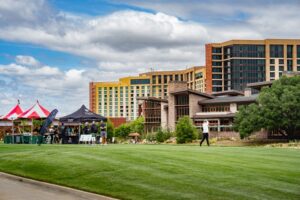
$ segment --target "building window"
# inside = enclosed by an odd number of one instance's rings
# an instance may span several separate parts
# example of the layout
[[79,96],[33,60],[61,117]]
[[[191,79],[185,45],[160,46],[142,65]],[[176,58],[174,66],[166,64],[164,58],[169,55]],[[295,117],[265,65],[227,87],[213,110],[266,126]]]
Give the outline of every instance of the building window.
[[221,104],[217,105],[206,105],[202,107],[202,112],[226,112],[230,111],[230,105],[226,104]]
[[284,66],[279,66],[279,71],[284,71]]
[[300,58],[300,45],[297,45],[297,58]]
[[212,68],[212,72],[222,72],[222,68]]
[[293,71],[293,60],[287,60],[287,71]]
[[161,84],[162,82],[162,80],[161,75],[158,75],[158,84]]
[[222,79],[222,74],[212,74],[212,78],[215,79]]
[[214,87],[212,88],[213,92],[217,92],[222,91],[222,87]]
[[212,83],[214,86],[222,86],[222,81],[220,80],[221,81],[217,80],[213,80]]
[[275,72],[270,72],[270,77],[273,78],[275,77]]
[[152,77],[152,84],[156,84],[156,76],[154,74]]
[[273,58],[282,58],[283,56],[283,45],[270,45],[270,56]]
[[189,96],[185,94],[181,95],[176,95],[175,98],[175,113],[176,111],[175,115],[176,121],[180,120],[178,119],[184,116],[189,116]]
[[201,72],[199,72],[195,74],[195,79],[198,79],[203,78],[203,73]]
[[131,79],[130,82],[132,85],[138,85],[136,84],[140,85],[145,84],[150,84],[150,80],[148,79]]
[[287,45],[287,58],[292,58],[293,56],[293,45]]
[[222,48],[214,48],[213,46],[212,51],[212,53],[221,53],[222,52]]
[[212,59],[215,60],[221,60],[222,58],[222,56],[220,55],[212,55]]
[[300,66],[297,66],[297,71],[300,71]]
[[178,74],[176,74],[175,77],[175,81],[178,81]]
[[275,66],[270,66],[270,71],[275,71]]
[[275,59],[270,59],[270,64],[275,64]]
[[212,62],[212,66],[222,66],[222,62]]
[[279,64],[284,64],[284,59],[279,59]]

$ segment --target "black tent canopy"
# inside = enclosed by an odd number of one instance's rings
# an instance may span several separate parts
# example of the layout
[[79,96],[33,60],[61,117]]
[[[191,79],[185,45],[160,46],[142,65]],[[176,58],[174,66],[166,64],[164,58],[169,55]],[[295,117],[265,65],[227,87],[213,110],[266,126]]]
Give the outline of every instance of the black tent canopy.
[[93,112],[88,109],[87,109],[85,105],[82,105],[80,109],[79,109],[73,113],[69,115],[62,117],[58,120],[61,122],[71,122],[69,123],[76,122],[74,123],[83,122],[100,121],[107,121],[107,118],[104,117]]

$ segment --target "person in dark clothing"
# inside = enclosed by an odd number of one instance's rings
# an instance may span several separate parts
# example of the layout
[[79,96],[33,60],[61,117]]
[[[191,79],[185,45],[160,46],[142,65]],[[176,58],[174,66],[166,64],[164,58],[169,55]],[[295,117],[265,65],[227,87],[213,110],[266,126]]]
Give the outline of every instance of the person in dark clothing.
[[106,124],[102,121],[101,121],[100,128],[102,141],[102,145],[106,145],[107,144],[106,137],[107,139]]
[[86,122],[84,127],[83,130],[83,134],[90,134],[90,130],[88,126],[88,122]]
[[200,141],[200,146],[202,146],[203,141],[206,140],[208,147],[209,145],[209,122],[206,120],[205,119],[202,126],[203,128],[203,136],[201,142]]
[[66,128],[62,122],[62,125],[60,129],[60,132],[62,140],[62,144],[65,144],[66,142]]
[[100,136],[98,136],[98,128],[95,122],[96,121],[93,121],[91,127],[91,134],[94,135],[92,136],[96,138],[96,144],[97,144],[100,138]]

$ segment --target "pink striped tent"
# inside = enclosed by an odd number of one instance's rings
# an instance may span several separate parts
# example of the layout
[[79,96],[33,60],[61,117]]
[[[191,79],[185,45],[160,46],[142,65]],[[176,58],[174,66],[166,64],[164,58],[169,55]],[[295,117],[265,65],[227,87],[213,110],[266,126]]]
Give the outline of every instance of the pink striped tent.
[[3,120],[14,120],[18,118],[23,112],[23,111],[20,106],[19,103],[16,106],[10,110],[7,114],[3,115],[0,119]]
[[21,114],[18,118],[29,119],[36,119],[47,118],[50,113],[49,111],[39,104],[38,100],[36,104],[35,104],[30,108]]

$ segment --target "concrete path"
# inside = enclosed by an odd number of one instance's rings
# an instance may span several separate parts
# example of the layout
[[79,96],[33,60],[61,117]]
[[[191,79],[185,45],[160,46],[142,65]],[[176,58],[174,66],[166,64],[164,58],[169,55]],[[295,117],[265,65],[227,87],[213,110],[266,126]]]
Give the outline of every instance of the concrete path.
[[15,176],[0,172],[0,200],[114,200],[111,198],[86,192],[65,187],[47,183],[33,180],[21,177]]

